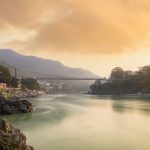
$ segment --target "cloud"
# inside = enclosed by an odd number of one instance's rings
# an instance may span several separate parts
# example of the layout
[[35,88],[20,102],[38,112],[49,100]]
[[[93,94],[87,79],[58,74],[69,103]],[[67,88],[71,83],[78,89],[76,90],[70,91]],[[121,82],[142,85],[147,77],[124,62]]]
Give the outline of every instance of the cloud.
[[[84,54],[82,55],[91,54],[109,54],[122,53],[126,51],[136,51],[137,47],[142,47],[144,40],[144,42],[149,40],[150,26],[150,2],[147,0],[79,0],[81,1],[73,0],[32,0],[28,1],[20,0],[0,0],[0,23],[6,24],[5,28],[8,28],[8,26],[12,26],[16,32],[15,34],[19,33],[23,33],[24,40],[20,41],[17,36],[13,39],[6,41],[11,45],[15,45],[15,47],[20,47],[25,50],[30,50],[32,49],[38,52],[42,50],[47,53],[51,53]],[[2,28],[4,30],[4,24]]]

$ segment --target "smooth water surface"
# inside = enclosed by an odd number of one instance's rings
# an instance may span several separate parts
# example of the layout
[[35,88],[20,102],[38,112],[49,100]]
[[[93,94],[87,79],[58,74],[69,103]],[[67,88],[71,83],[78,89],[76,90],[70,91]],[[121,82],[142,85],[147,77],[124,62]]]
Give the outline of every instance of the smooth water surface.
[[30,99],[33,104],[34,108],[34,113],[30,114],[9,116],[5,117],[12,122],[16,127],[20,128],[22,132],[26,135],[28,140],[28,144],[34,146],[35,150],[150,150],[150,98],[145,99],[139,98],[119,98],[105,97],[85,95],[46,95],[38,98]]

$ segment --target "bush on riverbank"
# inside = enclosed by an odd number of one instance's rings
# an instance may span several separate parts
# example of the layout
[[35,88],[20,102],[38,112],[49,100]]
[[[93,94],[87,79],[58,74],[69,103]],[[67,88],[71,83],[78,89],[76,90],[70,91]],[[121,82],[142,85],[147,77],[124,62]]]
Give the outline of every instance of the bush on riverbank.
[[32,90],[39,90],[40,88],[40,86],[36,79],[28,78],[24,79],[21,79],[21,83],[23,88],[26,88]]
[[11,82],[12,77],[10,72],[7,68],[2,65],[0,65],[0,83],[5,83],[10,84]]

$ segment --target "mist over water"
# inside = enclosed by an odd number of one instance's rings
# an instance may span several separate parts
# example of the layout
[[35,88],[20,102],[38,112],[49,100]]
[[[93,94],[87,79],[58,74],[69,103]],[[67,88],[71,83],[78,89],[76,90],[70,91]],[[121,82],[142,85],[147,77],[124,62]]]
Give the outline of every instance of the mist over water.
[[119,98],[105,97],[85,95],[69,95],[62,94],[58,95],[47,95],[37,98],[30,99],[34,107],[34,113],[21,115],[8,116],[7,119],[11,121],[16,127],[20,128],[23,133],[27,136],[28,144],[32,145],[36,150],[149,150],[150,146],[149,137],[150,139],[150,98]]

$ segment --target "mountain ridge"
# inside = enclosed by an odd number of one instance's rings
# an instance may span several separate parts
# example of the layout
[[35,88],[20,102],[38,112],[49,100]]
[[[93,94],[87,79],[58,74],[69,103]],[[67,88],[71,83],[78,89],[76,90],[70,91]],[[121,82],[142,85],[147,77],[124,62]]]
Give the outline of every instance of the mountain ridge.
[[[55,61],[50,59],[46,59],[34,56],[28,56],[21,54],[18,53],[10,49],[0,49],[0,61],[17,68],[18,69],[23,71],[21,72],[26,72],[28,75],[29,76],[42,76],[37,74],[39,74],[64,77],[70,77],[83,78],[81,77],[90,78],[88,77],[93,78],[98,77],[98,76],[87,70],[79,68],[73,68],[66,66],[60,62],[59,61]],[[32,74],[30,75],[28,74]]]

